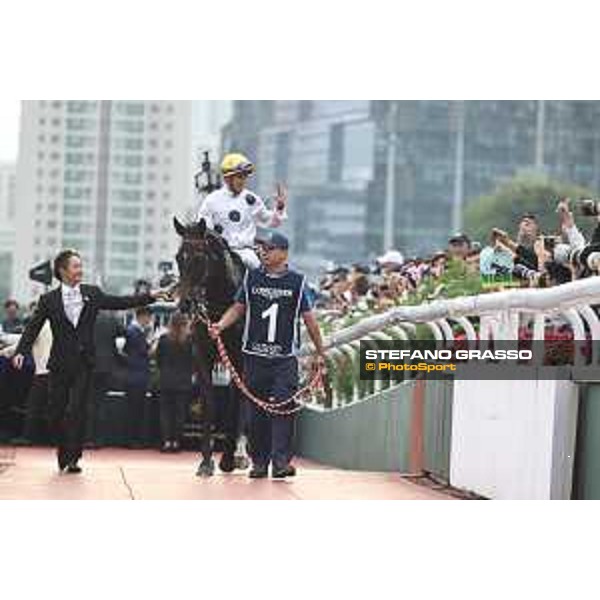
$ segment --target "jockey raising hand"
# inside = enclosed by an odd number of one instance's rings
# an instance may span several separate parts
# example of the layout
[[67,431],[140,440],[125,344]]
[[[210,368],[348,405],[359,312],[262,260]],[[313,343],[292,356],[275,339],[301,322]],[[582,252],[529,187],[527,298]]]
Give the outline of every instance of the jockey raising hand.
[[223,187],[212,192],[203,199],[196,214],[197,221],[204,217],[208,226],[224,237],[233,251],[237,253],[248,268],[256,268],[261,264],[253,248],[258,227],[271,228],[280,226],[287,217],[287,192],[284,186],[277,184],[273,210],[268,208],[262,198],[246,189],[247,178],[254,172],[254,166],[243,154],[233,153],[225,156],[221,164],[221,172],[225,183]]

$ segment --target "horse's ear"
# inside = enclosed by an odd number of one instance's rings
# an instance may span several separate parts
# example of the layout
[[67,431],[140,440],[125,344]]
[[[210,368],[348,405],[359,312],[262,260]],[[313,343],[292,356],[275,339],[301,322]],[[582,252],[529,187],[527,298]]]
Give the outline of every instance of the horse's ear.
[[204,236],[206,232],[207,228],[206,220],[203,218],[201,218],[198,224],[198,231],[200,235],[200,236]]
[[176,216],[173,217],[173,222],[174,228],[178,235],[182,237],[185,235],[186,231],[186,227],[178,220]]

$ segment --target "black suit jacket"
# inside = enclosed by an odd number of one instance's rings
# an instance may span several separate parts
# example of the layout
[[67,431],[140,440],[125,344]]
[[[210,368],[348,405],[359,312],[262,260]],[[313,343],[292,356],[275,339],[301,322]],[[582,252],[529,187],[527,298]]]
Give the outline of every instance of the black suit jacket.
[[115,342],[118,337],[125,335],[125,328],[116,316],[106,311],[101,311],[98,316],[95,325],[94,333],[95,341],[95,371],[99,373],[113,373],[118,367],[119,363],[117,350]]
[[83,299],[83,307],[76,328],[72,325],[65,313],[60,286],[40,297],[36,310],[28,323],[15,352],[28,355],[46,319],[50,321],[53,337],[53,341],[48,364],[50,373],[72,375],[81,369],[93,368],[95,360],[94,330],[96,318],[99,310],[122,310],[150,304],[154,301],[150,295],[126,296],[120,297],[106,294],[97,286],[81,284],[80,288]]

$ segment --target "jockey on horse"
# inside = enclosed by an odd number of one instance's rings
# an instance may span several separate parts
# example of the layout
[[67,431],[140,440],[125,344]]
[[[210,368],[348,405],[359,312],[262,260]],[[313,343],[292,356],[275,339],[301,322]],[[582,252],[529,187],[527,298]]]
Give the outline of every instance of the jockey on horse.
[[[240,268],[248,270],[259,267],[260,261],[255,251],[255,241],[258,227],[278,227],[286,218],[287,193],[282,186],[277,185],[277,189],[274,209],[270,210],[259,196],[246,189],[247,178],[254,172],[254,166],[243,154],[233,153],[225,156],[221,164],[221,172],[225,185],[209,193],[200,203],[195,213],[195,222],[204,229],[208,228],[223,238],[227,244],[229,251],[240,259]],[[202,363],[198,372],[202,372],[203,391],[209,407],[213,406],[211,386],[205,369],[212,369],[215,357],[214,352],[207,343],[209,339],[198,329],[197,334],[197,346]],[[229,430],[227,447],[219,465],[222,471],[228,472],[236,466],[243,468],[248,464],[245,446],[245,412],[242,406],[242,425],[238,432],[242,434],[238,441],[238,448],[233,459]],[[208,430],[203,436],[202,460],[197,474],[201,476],[210,476],[214,469],[211,456],[210,432]],[[228,349],[237,367],[241,369],[241,329],[239,335],[232,330],[227,341]],[[196,278],[191,267],[186,268],[182,263],[179,267],[188,270],[188,277]],[[233,297],[220,299],[219,304],[225,299],[224,309],[233,301]],[[179,234],[185,237],[186,229],[175,224]],[[212,415],[213,411],[211,407],[206,413]],[[220,295],[213,289],[213,294]],[[222,316],[218,313],[215,318]],[[217,301],[213,298],[213,304]]]
[[221,172],[225,185],[207,195],[201,202],[196,214],[196,222],[205,219],[207,226],[217,232],[226,240],[230,247],[241,259],[247,268],[256,268],[261,265],[254,249],[257,226],[268,228],[279,227],[287,218],[287,192],[283,186],[277,185],[274,210],[267,208],[262,198],[246,188],[247,179],[254,171],[254,165],[241,153],[230,153],[225,156],[221,164]]

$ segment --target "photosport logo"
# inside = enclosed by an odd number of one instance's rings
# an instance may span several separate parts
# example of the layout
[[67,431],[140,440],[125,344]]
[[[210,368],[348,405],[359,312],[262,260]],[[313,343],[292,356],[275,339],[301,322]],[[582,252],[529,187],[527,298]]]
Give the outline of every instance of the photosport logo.
[[374,340],[360,340],[360,378],[364,380],[382,379],[399,381],[419,377],[438,379],[458,378],[483,380],[488,379],[569,379],[583,381],[600,380],[600,346],[596,346],[597,342],[568,340],[524,341],[497,341],[492,342],[457,340],[448,344],[431,340],[392,340],[388,341]]

